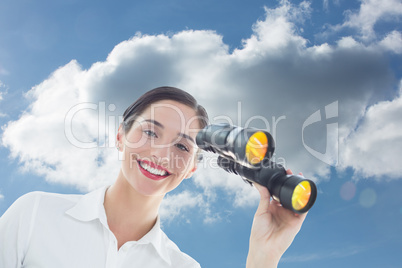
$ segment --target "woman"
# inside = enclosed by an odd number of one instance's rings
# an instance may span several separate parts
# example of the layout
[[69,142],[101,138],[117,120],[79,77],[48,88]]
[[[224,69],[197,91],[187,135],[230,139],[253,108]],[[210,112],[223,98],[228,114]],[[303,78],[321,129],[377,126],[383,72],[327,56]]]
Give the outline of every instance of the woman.
[[[200,267],[197,262],[183,252],[161,231],[158,214],[159,207],[165,194],[174,189],[185,179],[191,177],[196,169],[199,150],[195,143],[196,133],[208,123],[207,114],[191,95],[177,88],[163,87],[149,91],[142,96],[125,111],[117,136],[116,145],[123,157],[121,168],[116,180],[110,187],[105,187],[85,195],[65,195],[42,193],[30,193],[18,199],[0,219],[0,267],[194,267]],[[246,267],[276,267],[279,260],[299,230],[305,217],[296,215],[271,201],[269,193],[265,187],[255,185],[261,196],[260,203],[254,218]]]

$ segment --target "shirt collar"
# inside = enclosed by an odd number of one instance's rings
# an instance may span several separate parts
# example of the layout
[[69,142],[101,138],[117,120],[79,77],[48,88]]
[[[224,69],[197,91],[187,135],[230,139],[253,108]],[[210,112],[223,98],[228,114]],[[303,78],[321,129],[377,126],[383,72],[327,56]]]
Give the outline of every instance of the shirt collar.
[[82,196],[82,198],[77,202],[75,206],[70,209],[66,211],[66,214],[78,220],[86,222],[97,219],[101,220],[101,222],[107,226],[106,215],[103,204],[104,200],[105,192],[109,186],[105,186]]
[[155,224],[151,230],[137,242],[140,243],[151,243],[154,247],[160,256],[170,265],[171,265],[171,261],[169,255],[167,251],[167,247],[163,232],[160,227],[160,217],[158,216]]
[[[99,219],[102,224],[108,229],[107,219],[104,207],[104,199],[106,191],[109,186],[106,186],[99,189],[84,195],[82,197],[76,204],[75,206],[70,209],[66,211],[66,214],[76,219],[84,222],[88,222],[94,220]],[[162,258],[165,261],[171,266],[171,261],[167,249],[166,240],[164,239],[164,235],[160,227],[160,220],[159,216],[158,216],[155,224],[151,230],[139,240],[136,242],[142,244],[152,244],[158,253]]]

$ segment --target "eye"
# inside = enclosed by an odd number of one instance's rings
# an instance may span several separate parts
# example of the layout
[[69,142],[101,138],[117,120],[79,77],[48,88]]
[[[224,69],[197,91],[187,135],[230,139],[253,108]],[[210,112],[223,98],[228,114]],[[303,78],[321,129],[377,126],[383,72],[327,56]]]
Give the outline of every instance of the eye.
[[157,136],[155,132],[150,130],[146,130],[144,131],[143,131],[146,135],[150,137],[154,137],[157,138]]
[[183,151],[189,152],[189,150],[187,146],[183,144],[179,143],[175,145],[176,147]]

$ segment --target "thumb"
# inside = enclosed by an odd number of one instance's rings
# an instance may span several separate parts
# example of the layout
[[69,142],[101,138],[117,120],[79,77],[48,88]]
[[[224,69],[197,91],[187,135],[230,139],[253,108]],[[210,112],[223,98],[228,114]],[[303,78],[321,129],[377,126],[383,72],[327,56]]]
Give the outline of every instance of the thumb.
[[254,183],[255,188],[259,191],[260,195],[260,200],[259,205],[256,212],[256,215],[260,215],[266,213],[270,204],[270,194],[267,188],[257,183]]

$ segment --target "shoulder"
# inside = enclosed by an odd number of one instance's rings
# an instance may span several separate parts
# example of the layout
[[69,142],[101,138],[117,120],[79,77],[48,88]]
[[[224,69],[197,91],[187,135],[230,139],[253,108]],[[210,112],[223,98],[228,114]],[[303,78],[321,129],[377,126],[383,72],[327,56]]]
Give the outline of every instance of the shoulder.
[[63,209],[70,207],[74,204],[79,200],[81,195],[71,195],[51,193],[35,191],[23,195],[16,200],[9,208],[2,217],[5,216],[19,215],[21,217],[27,214],[31,215],[35,213],[41,209],[54,209],[58,208]]
[[54,193],[35,191],[36,192],[32,192],[28,193],[18,199],[24,200],[21,202],[34,202],[38,203],[39,202],[42,204],[47,204],[55,206],[62,205],[64,204],[69,205],[77,203],[82,197],[84,195],[78,194],[64,194]]
[[79,194],[65,194],[53,193],[38,191],[35,191],[24,194],[15,201],[15,204],[24,203],[28,203],[33,202],[33,201],[42,199],[56,201],[60,200],[61,201],[77,201],[83,195]]
[[37,214],[45,215],[51,215],[63,204],[61,207],[66,207],[71,206],[74,201],[77,197],[58,194],[54,194],[42,192],[30,192],[18,198],[6,211],[0,218],[0,232],[28,232],[33,223],[37,218]]
[[198,268],[201,266],[200,265],[197,261],[187,254],[181,251],[179,247],[171,240],[169,238],[164,232],[162,232],[167,251],[171,260],[172,266],[172,267],[191,268]]
[[[76,201],[74,200],[79,200],[79,196],[71,195],[54,194],[43,192],[30,192],[18,198],[7,210],[0,218],[0,248],[5,249],[4,251],[0,251],[0,267],[3,261],[13,262],[13,264],[8,263],[6,267],[16,267],[16,262],[22,262],[25,255],[30,246],[31,238],[36,234],[47,234],[52,227],[55,229],[60,228],[55,219],[60,219],[64,208],[72,206]],[[38,228],[44,232],[37,232]]]

